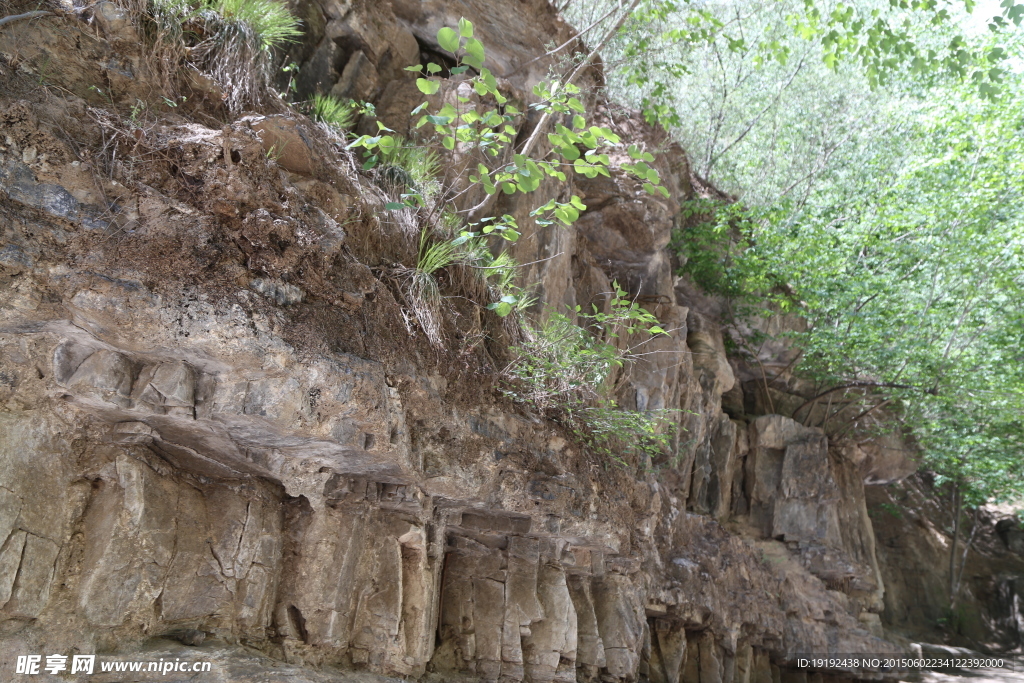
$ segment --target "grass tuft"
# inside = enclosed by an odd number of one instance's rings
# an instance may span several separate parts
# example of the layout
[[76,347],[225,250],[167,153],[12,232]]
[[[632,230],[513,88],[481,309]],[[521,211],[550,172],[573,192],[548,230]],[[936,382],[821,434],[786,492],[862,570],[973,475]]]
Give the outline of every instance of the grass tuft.
[[327,95],[315,94],[310,103],[310,116],[316,121],[323,123],[340,130],[350,129],[356,122],[359,113],[351,100],[346,101]]
[[[178,76],[183,63],[189,63],[212,78],[223,89],[225,102],[231,112],[237,113],[246,107],[258,107],[268,99],[274,68],[274,52],[285,44],[298,40],[302,35],[299,21],[282,2],[267,0],[152,0],[144,9],[148,34],[153,47],[152,57],[169,80]],[[127,0],[134,15],[138,13],[143,0]]]
[[435,184],[440,173],[440,159],[436,151],[428,147],[407,145],[405,141],[399,140],[397,144],[382,153],[381,166],[400,169],[408,175],[410,186],[421,190],[430,187]]
[[[232,32],[256,43],[259,50],[267,52],[291,42],[297,41],[302,35],[298,21],[283,3],[272,0],[212,0],[205,6],[216,15],[219,23],[219,30],[223,35]],[[227,38],[222,35],[221,39]]]
[[422,330],[432,344],[439,346],[443,343],[442,319],[442,311],[443,299],[437,279],[437,272],[453,264],[457,256],[457,247],[450,241],[431,242],[426,228],[421,234],[418,260],[416,268],[411,271],[407,293],[408,303],[415,314]]

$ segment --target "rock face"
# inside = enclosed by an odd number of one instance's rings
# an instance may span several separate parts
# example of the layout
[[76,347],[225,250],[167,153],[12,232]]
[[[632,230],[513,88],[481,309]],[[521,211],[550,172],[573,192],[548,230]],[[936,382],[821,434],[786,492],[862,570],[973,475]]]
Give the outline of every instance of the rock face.
[[[575,229],[532,228],[527,204],[508,198],[496,210],[516,215],[526,232],[514,253],[545,307],[602,305],[614,279],[658,316],[670,334],[651,341],[652,354],[616,379],[616,399],[628,409],[675,411],[671,458],[621,467],[583,448],[558,427],[503,399],[492,387],[510,339],[498,318],[451,302],[444,325],[448,348],[431,346],[405,309],[396,262],[415,258],[419,235],[383,210],[385,194],[326,133],[298,114],[252,115],[213,129],[203,109],[162,113],[155,102],[129,125],[116,111],[146,99],[157,81],[125,35],[125,18],[105,3],[97,19],[106,39],[76,19],[52,17],[10,26],[0,37],[0,234],[0,671],[13,671],[18,654],[93,653],[112,659],[204,658],[215,663],[212,681],[266,680],[268,669],[290,680],[574,681],[696,683],[777,683],[800,654],[896,652],[882,636],[878,615],[889,610],[862,483],[880,460],[831,446],[821,430],[761,409],[752,373],[728,360],[713,306],[676,280],[666,248],[682,200],[693,195],[684,153],[672,146],[656,162],[673,198],[651,198],[621,175],[581,183],[589,208]],[[298,3],[310,35],[294,49],[300,91],[375,99],[384,122],[401,131],[420,96],[401,68],[435,51],[435,30],[463,15],[475,22],[508,92],[522,97],[549,66],[532,58],[571,35],[546,2]],[[659,134],[593,105],[626,138],[659,145]],[[41,44],[61,67],[45,73],[62,94],[35,87],[46,59]],[[114,84],[110,102],[88,87],[103,77]],[[540,203],[563,190],[552,183]],[[13,71],[14,45],[25,46]],[[206,672],[177,680],[212,680]]]

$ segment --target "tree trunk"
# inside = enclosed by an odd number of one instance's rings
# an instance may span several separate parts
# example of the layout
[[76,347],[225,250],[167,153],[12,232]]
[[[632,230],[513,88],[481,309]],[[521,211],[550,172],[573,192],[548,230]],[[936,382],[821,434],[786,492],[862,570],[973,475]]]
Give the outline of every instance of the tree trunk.
[[949,558],[949,594],[951,611],[955,608],[957,588],[956,571],[956,552],[960,531],[960,522],[962,502],[960,494],[960,487],[958,482],[953,484],[952,495],[953,523],[953,527]]

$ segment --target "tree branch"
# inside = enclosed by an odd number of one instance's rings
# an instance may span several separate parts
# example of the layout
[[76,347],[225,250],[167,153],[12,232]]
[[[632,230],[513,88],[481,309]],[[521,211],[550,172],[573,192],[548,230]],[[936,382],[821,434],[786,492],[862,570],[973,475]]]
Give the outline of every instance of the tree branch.
[[[599,43],[587,56],[570,74],[563,85],[571,83],[582,70],[587,67],[618,31],[642,0],[633,0],[609,31],[605,35]],[[528,157],[539,140],[542,133],[551,117],[550,109],[542,117],[519,153]],[[496,199],[499,193],[486,196],[480,203],[467,211],[467,222],[472,223],[478,221]]]
[[12,15],[0,18],[0,27],[1,27],[7,24],[22,20],[46,16],[54,16],[53,12],[41,10],[37,10],[16,15]]
[[886,382],[854,382],[834,387],[813,397],[797,408],[793,413],[793,419],[796,419],[798,412],[806,408],[819,399],[845,389],[858,388],[886,388],[909,389],[920,389],[920,387],[909,385]]

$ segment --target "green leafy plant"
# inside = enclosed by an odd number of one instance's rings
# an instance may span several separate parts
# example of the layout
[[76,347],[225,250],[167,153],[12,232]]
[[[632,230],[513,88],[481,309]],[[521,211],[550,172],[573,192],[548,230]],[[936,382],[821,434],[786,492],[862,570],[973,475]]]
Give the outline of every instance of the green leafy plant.
[[584,318],[587,328],[578,325],[565,314],[552,312],[543,324],[535,327],[527,324],[527,342],[516,350],[519,357],[504,370],[512,384],[509,393],[542,409],[586,404],[602,397],[604,387],[613,370],[622,366],[631,359],[631,349],[621,350],[613,341],[624,335],[643,333],[651,335],[666,334],[654,316],[628,298],[626,292],[614,282],[606,313],[594,305],[588,317],[578,305],[573,312]]
[[[633,359],[633,350],[627,347],[624,352],[615,342],[619,337],[644,333],[651,335],[666,334],[654,316],[629,299],[624,291],[615,282],[606,313],[593,306],[585,329],[564,314],[552,313],[542,325],[526,325],[526,343],[514,349],[518,357],[503,371],[506,381],[505,393],[515,399],[527,403],[561,421],[592,450],[622,462],[622,455],[630,453],[658,454],[666,448],[669,437],[658,428],[664,416],[660,411],[637,412],[619,409],[608,396],[611,388],[608,383],[614,371]],[[575,314],[582,315],[582,307],[576,307]]]
[[625,458],[630,455],[646,455],[653,458],[666,452],[669,446],[669,436],[662,428],[663,423],[669,419],[668,411],[650,411],[640,412],[620,409],[614,401],[606,400],[597,404],[567,411],[567,423],[571,431],[593,451],[624,466],[631,465]]
[[[985,502],[1019,500],[1024,487],[1024,383],[1019,348],[1024,329],[1019,303],[1024,297],[1024,215],[1021,210],[1020,76],[1002,84],[1014,96],[994,102],[965,86],[938,85],[927,100],[886,112],[892,119],[881,142],[872,140],[843,171],[828,175],[798,204],[783,199],[769,206],[698,206],[692,210],[698,224],[682,228],[675,244],[687,261],[681,271],[711,290],[743,301],[757,315],[772,315],[781,310],[799,314],[807,325],[786,335],[802,354],[794,372],[819,386],[813,397],[796,409],[795,418],[809,421],[816,404],[822,425],[833,439],[897,422],[921,448],[921,464],[935,473],[937,483],[950,489],[954,520]],[[951,559],[951,603],[959,592],[958,564]],[[961,524],[955,523],[950,556],[957,554]],[[832,400],[848,407],[840,420]]]
[[[419,117],[416,127],[431,130],[443,149],[454,155],[477,154],[480,158],[474,171],[466,177],[470,185],[482,188],[488,198],[475,207],[463,210],[468,219],[467,232],[471,234],[498,235],[511,242],[519,238],[520,228],[510,216],[485,217],[486,210],[498,194],[530,193],[539,189],[545,177],[565,181],[569,171],[587,176],[609,175],[610,159],[607,147],[621,144],[619,137],[608,128],[587,125],[584,106],[577,97],[581,90],[571,82],[548,82],[538,84],[533,90],[539,101],[529,107],[544,113],[546,121],[553,115],[566,118],[571,127],[558,122],[547,136],[554,149],[542,157],[531,157],[541,126],[522,149],[507,159],[509,148],[526,116],[499,91],[496,78],[485,66],[485,48],[475,36],[471,21],[461,19],[457,30],[445,26],[436,34],[439,45],[453,55],[456,65],[449,70],[450,77],[461,76],[477,99],[477,104],[469,94],[455,93],[453,99],[432,110],[427,100],[411,112]],[[392,150],[401,144],[392,131],[378,121],[378,135],[362,135],[349,145],[364,151],[364,168],[373,168]],[[575,194],[566,202],[550,200],[530,213],[540,225],[556,222],[570,226],[587,207]],[[634,162],[621,167],[642,181],[646,191],[667,195],[657,171],[648,165],[655,158],[634,145],[627,151]],[[445,69],[436,63],[407,67],[420,75],[416,82],[420,91],[429,96],[438,95],[445,79],[440,75]],[[451,200],[462,194],[453,192]],[[407,205],[416,205],[412,198]]]
[[775,304],[785,310],[792,302],[784,296],[778,296],[775,290],[783,281],[783,277],[773,260],[774,255],[767,243],[771,237],[758,230],[759,223],[772,217],[771,212],[745,206],[740,203],[729,203],[706,199],[694,199],[683,203],[680,211],[684,226],[673,233],[671,245],[682,258],[684,264],[682,271],[707,292],[729,298],[732,304],[748,314],[755,308],[764,309],[767,304]]
[[563,314],[555,312],[549,315],[547,321],[536,327],[528,326],[527,342],[521,347],[514,349],[518,356],[505,370],[505,374],[512,382],[508,392],[513,397],[530,403],[542,410],[570,405],[583,405],[600,397],[602,387],[614,369],[621,366],[623,361],[616,347],[608,342],[601,341]]
[[[618,168],[638,181],[644,192],[667,197],[653,154],[633,144],[623,150],[620,138],[609,128],[588,124],[580,88],[572,82],[580,66],[567,78],[537,84],[533,92],[538,100],[529,107],[542,114],[529,139],[516,149],[515,143],[527,113],[510,102],[485,64],[486,52],[470,21],[461,19],[457,28],[443,27],[437,34],[438,45],[453,56],[453,67],[432,63],[407,67],[417,73],[416,86],[428,99],[412,111],[423,142],[412,144],[378,121],[376,134],[359,135],[348,146],[362,153],[363,169],[407,190],[384,206],[389,211],[414,211],[434,227],[421,231],[418,265],[411,274],[406,296],[429,340],[440,343],[442,297],[437,275],[443,269],[468,290],[487,294],[486,308],[502,318],[526,311],[535,299],[516,284],[516,264],[507,251],[494,246],[519,240],[522,230],[511,214],[488,215],[500,195],[536,193],[548,178],[564,183],[573,174],[592,178],[611,175],[613,150],[630,159]],[[666,442],[652,413],[621,411],[605,395],[610,374],[629,360],[629,349],[622,351],[619,336],[665,333],[654,316],[636,304],[616,283],[605,310],[573,311],[585,327],[557,311],[537,326],[522,319],[523,344],[512,349],[518,357],[505,369],[506,394],[562,419],[570,430],[596,451],[620,458],[624,453],[660,450]],[[550,198],[528,213],[535,226],[572,225],[588,207],[573,194],[565,201]],[[447,188],[426,179],[437,177],[440,155],[452,166],[471,169]],[[483,198],[476,205],[461,209],[458,201],[472,191]],[[545,135],[551,151],[533,155],[541,135]],[[445,87],[457,77],[457,88]]]

